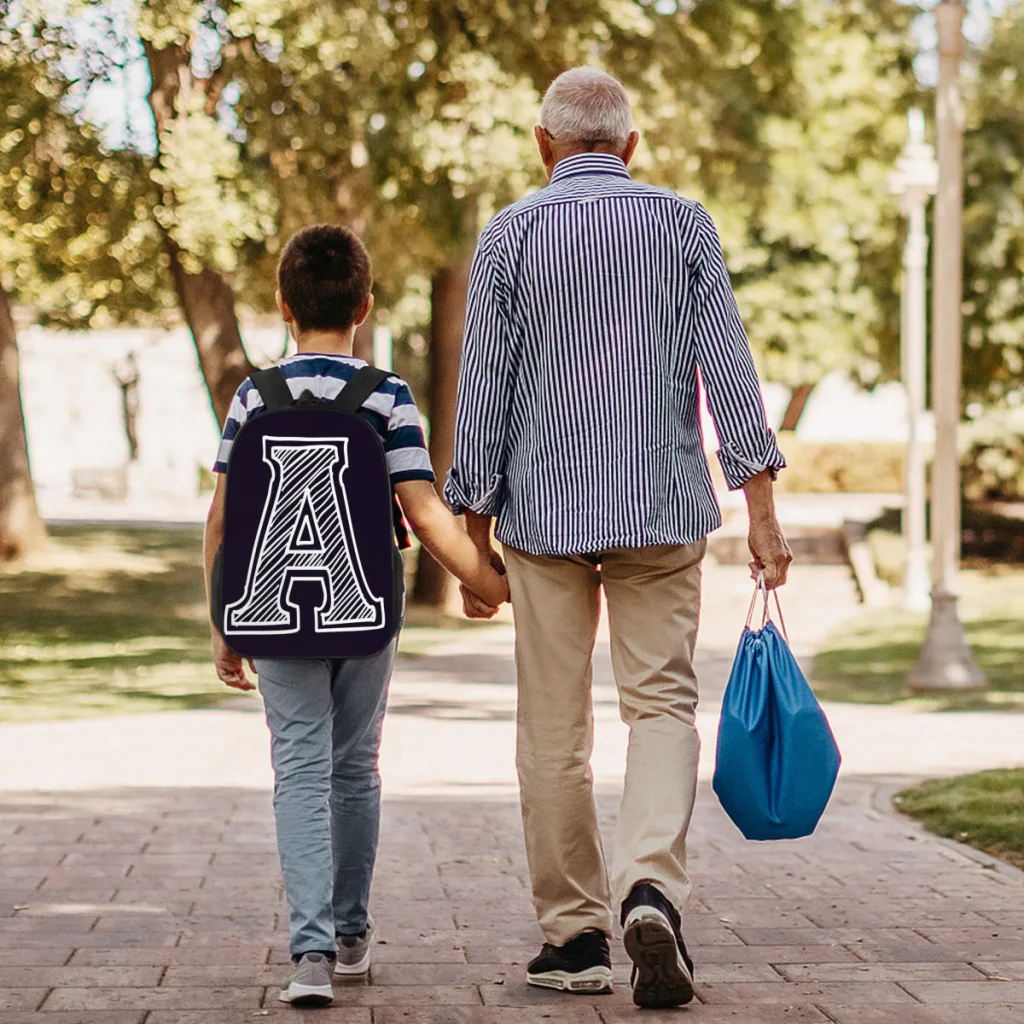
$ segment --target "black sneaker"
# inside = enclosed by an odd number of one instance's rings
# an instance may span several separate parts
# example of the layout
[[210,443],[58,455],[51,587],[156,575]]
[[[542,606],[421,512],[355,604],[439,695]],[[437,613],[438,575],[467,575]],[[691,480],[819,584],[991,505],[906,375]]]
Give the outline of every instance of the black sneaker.
[[576,993],[593,993],[610,992],[612,988],[612,975],[610,954],[607,936],[601,931],[587,930],[561,947],[545,943],[540,954],[527,966],[527,984]]
[[693,963],[688,954],[681,933],[681,921],[678,911],[656,887],[646,881],[635,885],[622,906],[621,921],[624,931],[624,946],[634,965],[631,980],[634,1004],[644,1008],[667,1008],[687,1004],[693,1000]]

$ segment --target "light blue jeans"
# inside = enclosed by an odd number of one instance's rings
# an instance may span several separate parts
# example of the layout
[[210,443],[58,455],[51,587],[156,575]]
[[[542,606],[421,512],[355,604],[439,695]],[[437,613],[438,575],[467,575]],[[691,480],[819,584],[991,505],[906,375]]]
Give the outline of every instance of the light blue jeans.
[[359,659],[255,659],[271,740],[271,757],[275,776],[274,801],[278,847],[290,913],[290,946],[293,957],[315,950],[336,951],[336,935],[360,935],[366,928],[370,889],[379,836],[380,788],[378,757],[382,724],[398,639],[378,655]]

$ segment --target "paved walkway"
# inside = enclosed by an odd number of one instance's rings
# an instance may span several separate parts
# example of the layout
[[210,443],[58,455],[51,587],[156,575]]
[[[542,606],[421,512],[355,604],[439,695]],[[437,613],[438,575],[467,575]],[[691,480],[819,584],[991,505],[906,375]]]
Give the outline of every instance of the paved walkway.
[[[287,957],[286,915],[276,867],[264,730],[256,701],[241,701],[238,709],[0,728],[0,1020],[5,1024],[240,1024],[244,1021],[298,1019],[276,1003],[276,983]],[[695,889],[685,928],[697,965],[698,1003],[687,1010],[646,1014],[661,1020],[864,1024],[1020,1024],[1024,1017],[1024,874],[926,834],[887,810],[892,787],[928,772],[1010,763],[1021,756],[1022,715],[932,715],[832,706],[829,710],[846,757],[843,780],[816,836],[795,843],[745,844],[722,813],[704,781],[691,835]],[[326,1024],[530,1024],[544,1020],[612,1024],[638,1018],[629,998],[626,963],[616,950],[618,990],[610,997],[571,997],[528,990],[522,972],[540,941],[529,898],[514,784],[510,630],[499,629],[404,662],[395,683],[382,764],[388,798],[374,906],[381,934],[370,984],[336,986],[337,1006],[315,1015]],[[709,572],[701,657],[706,754],[713,748],[715,709],[745,605],[747,583],[738,571]],[[849,611],[849,587],[840,569],[799,570],[787,611],[796,649],[806,651],[820,631]],[[613,825],[623,743],[604,649],[597,671],[597,780],[604,827]],[[799,593],[815,594],[814,609],[797,604]]]

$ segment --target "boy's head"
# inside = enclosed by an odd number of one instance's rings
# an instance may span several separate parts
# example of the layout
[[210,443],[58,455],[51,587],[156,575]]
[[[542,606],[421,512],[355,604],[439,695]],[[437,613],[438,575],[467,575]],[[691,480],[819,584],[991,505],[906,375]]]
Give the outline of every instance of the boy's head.
[[372,277],[369,253],[360,238],[350,229],[334,225],[322,224],[305,228],[293,235],[286,245],[278,267],[278,302],[285,319],[293,321],[298,331],[323,330],[344,331],[365,319],[372,304]]

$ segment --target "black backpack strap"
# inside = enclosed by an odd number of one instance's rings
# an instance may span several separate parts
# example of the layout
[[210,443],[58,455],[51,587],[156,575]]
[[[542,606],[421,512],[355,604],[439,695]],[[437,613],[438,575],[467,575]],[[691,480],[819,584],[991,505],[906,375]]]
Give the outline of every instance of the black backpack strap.
[[384,381],[393,376],[392,372],[370,366],[366,366],[359,369],[349,380],[331,403],[330,407],[336,411],[355,414]]
[[279,367],[274,366],[269,368],[253,372],[249,377],[262,399],[267,410],[274,411],[286,408],[294,404],[294,399],[288,384]]

